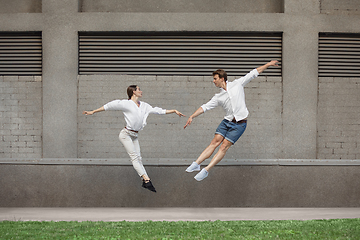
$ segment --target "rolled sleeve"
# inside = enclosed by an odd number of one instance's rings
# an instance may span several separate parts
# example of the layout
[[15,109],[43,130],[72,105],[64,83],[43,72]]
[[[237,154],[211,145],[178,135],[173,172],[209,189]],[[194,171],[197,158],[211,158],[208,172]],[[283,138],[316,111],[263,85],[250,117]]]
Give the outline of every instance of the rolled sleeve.
[[218,106],[218,103],[216,95],[210,100],[210,101],[202,105],[201,107],[203,110],[205,112],[214,108]]
[[166,109],[164,109],[157,107],[153,107],[151,111],[149,112],[153,114],[158,114],[162,115],[166,114]]
[[144,102],[141,102],[142,105],[146,107],[144,107],[146,113],[149,114],[157,114],[162,115],[166,114],[166,109],[165,109],[158,107],[153,107],[149,104]]
[[247,74],[242,78],[240,78],[240,82],[241,81],[243,86],[250,82],[253,79],[257,77],[258,77],[259,73],[256,68],[254,69]]

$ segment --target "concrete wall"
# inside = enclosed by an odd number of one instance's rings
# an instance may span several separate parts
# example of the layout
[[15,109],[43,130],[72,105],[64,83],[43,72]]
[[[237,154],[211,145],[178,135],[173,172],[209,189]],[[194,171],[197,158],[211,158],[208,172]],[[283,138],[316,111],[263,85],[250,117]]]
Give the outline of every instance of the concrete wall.
[[[359,33],[360,17],[350,11],[328,12],[324,9],[337,9],[336,2],[312,0],[289,0],[267,3],[260,1],[264,10],[250,12],[251,5],[242,6],[238,11],[229,12],[225,9],[214,14],[210,8],[189,9],[183,5],[148,11],[115,8],[113,12],[106,12],[106,8],[97,8],[92,1],[64,0],[43,0],[35,10],[21,10],[15,5],[6,5],[8,12],[0,12],[0,31],[41,31],[43,42],[43,74],[41,78],[0,77],[1,105],[0,176],[1,206],[186,206],[200,198],[205,206],[359,206],[356,188],[359,177],[358,171],[359,147],[358,141],[359,79],[318,79],[318,32]],[[78,31],[224,31],[283,32],[282,78],[269,78],[262,76],[249,84],[246,89],[247,102],[250,112],[248,129],[236,145],[230,149],[222,167],[215,168],[208,179],[202,183],[196,183],[191,175],[184,175],[185,164],[199,154],[212,138],[215,128],[222,117],[222,109],[216,109],[196,118],[190,129],[182,130],[185,120],[173,115],[149,117],[147,126],[141,134],[142,153],[145,161],[149,159],[168,162],[147,167],[156,187],[160,190],[158,195],[151,195],[139,186],[139,180],[129,163],[117,136],[124,123],[121,114],[112,111],[89,117],[80,114],[83,110],[96,108],[115,98],[125,98],[125,87],[130,83],[139,84],[144,92],[144,101],[166,108],[177,108],[188,116],[218,90],[212,85],[210,77],[205,77],[77,76]],[[257,166],[258,159],[294,159],[293,166]],[[324,159],[325,166],[301,165],[306,159]],[[96,165],[74,165],[70,159],[81,163],[86,157]],[[248,159],[250,166],[234,165],[234,159]],[[340,159],[339,166],[326,166],[326,159]],[[353,166],[342,166],[341,161],[354,160]],[[115,159],[120,163],[107,166],[99,158],[106,162]],[[140,202],[141,196],[153,196],[148,202]],[[358,9],[355,1],[350,4],[351,9]],[[157,90],[159,86],[165,89],[163,94]]]
[[337,1],[335,0],[322,0],[320,1],[321,5],[321,13],[328,14],[347,14],[345,15],[352,14],[360,14],[360,2],[356,0]]
[[132,166],[60,165],[2,165],[1,169],[0,182],[5,183],[0,189],[0,207],[360,207],[360,193],[358,189],[360,182],[360,168],[351,166],[218,166],[211,172],[211,176],[201,182],[196,182],[192,177],[196,174],[185,173],[184,167],[168,166],[148,166],[147,169],[157,190],[157,194],[141,188],[139,179]]
[[206,1],[192,1],[188,0],[178,1],[173,1],[159,0],[155,1],[147,0],[125,0],[121,1],[111,0],[104,0],[100,1],[94,0],[80,0],[81,4],[81,11],[84,12],[155,12],[159,13],[162,12],[191,13],[245,13],[278,13],[283,12],[283,0],[254,0],[250,1],[244,0],[222,0],[220,4],[217,0]]
[[15,13],[41,13],[42,11],[42,0],[10,0],[12,1],[6,0],[0,0],[0,14]]

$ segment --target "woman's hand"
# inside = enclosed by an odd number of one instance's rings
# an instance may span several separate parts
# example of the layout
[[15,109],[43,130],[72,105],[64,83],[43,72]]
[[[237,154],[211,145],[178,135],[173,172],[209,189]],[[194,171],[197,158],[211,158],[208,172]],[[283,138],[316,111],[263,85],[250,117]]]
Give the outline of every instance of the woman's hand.
[[176,113],[179,117],[184,116],[186,116],[177,110],[166,110],[166,114]]
[[104,107],[103,106],[95,110],[91,111],[83,111],[83,114],[88,115],[93,115],[95,113],[105,111]]
[[180,117],[185,116],[185,115],[178,111],[179,110],[174,110],[175,113]]
[[88,115],[93,115],[94,113],[94,111],[83,111],[83,114]]

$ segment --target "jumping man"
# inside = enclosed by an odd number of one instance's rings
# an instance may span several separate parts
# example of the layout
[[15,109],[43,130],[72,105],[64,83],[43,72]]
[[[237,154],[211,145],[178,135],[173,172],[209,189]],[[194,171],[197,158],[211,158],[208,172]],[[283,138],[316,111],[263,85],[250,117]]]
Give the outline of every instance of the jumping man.
[[[270,66],[278,66],[278,61],[274,60],[249,72],[246,76],[242,77],[231,82],[227,82],[227,74],[224,70],[220,69],[213,72],[213,82],[215,86],[221,89],[219,93],[214,95],[214,97],[208,102],[195,111],[188,119],[184,128],[184,129],[192,123],[193,119],[201,114],[218,106],[222,106],[226,113],[224,118],[218,127],[215,132],[215,136],[208,147],[203,151],[196,161],[195,161],[185,170],[188,172],[201,171],[195,176],[196,181],[200,181],[207,177],[209,170],[222,160],[228,150],[240,137],[246,129],[248,112],[245,102],[244,86]],[[203,161],[209,158],[220,144],[221,145],[218,151],[211,160],[210,164],[200,171],[200,166]]]

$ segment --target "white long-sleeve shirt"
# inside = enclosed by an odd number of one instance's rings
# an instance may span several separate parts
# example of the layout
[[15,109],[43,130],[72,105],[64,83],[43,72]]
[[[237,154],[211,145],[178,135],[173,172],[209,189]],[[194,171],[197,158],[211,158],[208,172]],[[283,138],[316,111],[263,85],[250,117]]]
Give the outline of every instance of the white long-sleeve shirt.
[[246,118],[249,113],[245,103],[245,99],[244,86],[253,79],[259,75],[259,74],[256,68],[244,76],[231,82],[227,82],[226,89],[228,90],[221,89],[220,93],[214,95],[214,96],[210,101],[206,103],[201,106],[204,111],[205,112],[214,108],[218,106],[222,106],[225,111],[225,116],[224,118],[230,121],[235,117],[236,121],[239,121]]
[[145,102],[140,102],[139,108],[134,101],[130,100],[113,100],[103,106],[105,111],[114,110],[120,110],[123,112],[126,123],[126,128],[130,130],[139,131],[145,127],[147,118],[150,113],[157,114],[166,114],[166,110],[158,107],[153,107],[149,104]]

